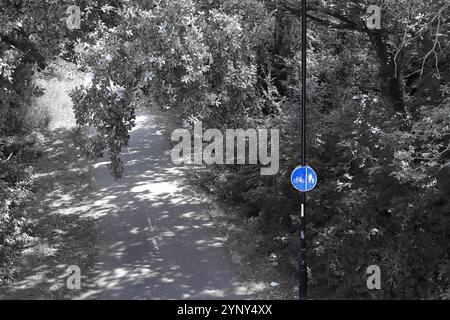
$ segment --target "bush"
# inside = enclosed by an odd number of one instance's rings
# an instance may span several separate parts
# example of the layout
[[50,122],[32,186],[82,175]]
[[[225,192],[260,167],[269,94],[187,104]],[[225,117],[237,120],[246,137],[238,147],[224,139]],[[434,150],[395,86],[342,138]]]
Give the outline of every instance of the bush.
[[10,137],[0,139],[0,285],[4,282],[11,280],[14,274],[14,269],[12,263],[14,256],[18,254],[18,250],[30,240],[28,225],[28,213],[25,209],[31,199],[34,184],[32,176],[33,172],[29,162],[41,155],[43,144],[43,136],[37,133],[33,133],[25,137]]

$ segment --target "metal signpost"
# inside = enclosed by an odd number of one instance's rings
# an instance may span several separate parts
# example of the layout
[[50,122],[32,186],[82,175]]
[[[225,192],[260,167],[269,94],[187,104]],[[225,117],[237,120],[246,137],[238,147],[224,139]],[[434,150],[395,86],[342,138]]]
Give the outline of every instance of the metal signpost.
[[306,65],[307,61],[306,57],[307,51],[307,15],[306,0],[302,0],[302,81],[301,114],[301,134],[302,138],[301,149],[301,159],[302,165],[293,171],[291,177],[291,182],[295,188],[301,192],[300,233],[300,254],[299,269],[300,273],[299,278],[299,300],[307,300],[307,283],[308,277],[307,272],[306,249],[306,225],[305,216],[306,192],[311,191],[317,185],[317,176],[315,172],[311,167],[307,166],[306,149],[306,104],[307,92],[306,85],[307,69]]

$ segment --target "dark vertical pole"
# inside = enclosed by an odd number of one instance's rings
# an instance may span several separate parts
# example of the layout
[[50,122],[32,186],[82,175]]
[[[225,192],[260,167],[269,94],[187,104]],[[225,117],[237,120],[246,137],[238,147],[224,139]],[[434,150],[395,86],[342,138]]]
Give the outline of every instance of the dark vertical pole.
[[[302,0],[302,85],[301,108],[301,117],[302,153],[301,155],[302,159],[302,166],[307,166],[306,155],[306,97],[307,91],[306,87],[307,67],[306,62],[307,64],[307,26],[306,15],[307,11],[306,6],[307,0]],[[305,210],[306,200],[306,192],[302,192],[301,194],[300,237],[300,252],[299,271],[300,269],[299,278],[299,300],[307,300],[307,281],[308,277],[307,272],[306,249],[306,238],[305,240],[306,232]]]

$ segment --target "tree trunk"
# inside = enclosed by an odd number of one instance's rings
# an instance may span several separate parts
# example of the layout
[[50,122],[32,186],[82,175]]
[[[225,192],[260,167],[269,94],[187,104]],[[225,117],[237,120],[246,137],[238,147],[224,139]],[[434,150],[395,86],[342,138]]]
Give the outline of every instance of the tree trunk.
[[379,77],[381,93],[383,99],[386,105],[391,107],[396,112],[403,114],[406,112],[404,98],[404,87],[402,81],[402,52],[397,57],[397,65],[395,62],[395,57],[389,54],[384,40],[381,31],[377,30],[369,31],[369,38],[376,52],[377,59],[379,64]]
[[272,68],[273,66],[272,74],[274,77],[274,84],[277,89],[278,93],[282,96],[286,95],[285,81],[287,80],[287,75],[286,66],[283,57],[286,57],[285,53],[290,51],[290,49],[287,45],[285,37],[286,28],[288,28],[285,13],[282,11],[278,11],[275,16],[274,41],[274,46],[272,50]]

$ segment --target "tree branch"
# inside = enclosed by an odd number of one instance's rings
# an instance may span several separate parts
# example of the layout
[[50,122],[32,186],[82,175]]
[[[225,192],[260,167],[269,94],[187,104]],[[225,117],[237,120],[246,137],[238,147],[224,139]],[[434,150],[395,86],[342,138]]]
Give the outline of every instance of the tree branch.
[[[309,12],[314,12],[315,15],[310,14],[312,13],[307,14],[308,18],[324,26],[330,27],[341,30],[358,31],[366,32],[369,31],[364,24],[353,20],[346,16],[337,12],[332,11],[326,8],[321,8],[314,6],[308,6],[307,8]],[[296,16],[301,16],[302,11],[301,7],[297,7],[297,6],[283,2],[280,5],[282,9]],[[325,18],[319,17],[318,18],[317,14],[322,14],[340,22],[334,22]]]
[[45,57],[41,54],[34,44],[27,40],[20,40],[14,39],[7,35],[0,34],[0,41],[6,44],[14,47],[18,49],[24,53],[27,60],[27,62],[36,62],[41,69],[45,69],[46,65],[46,61]]

